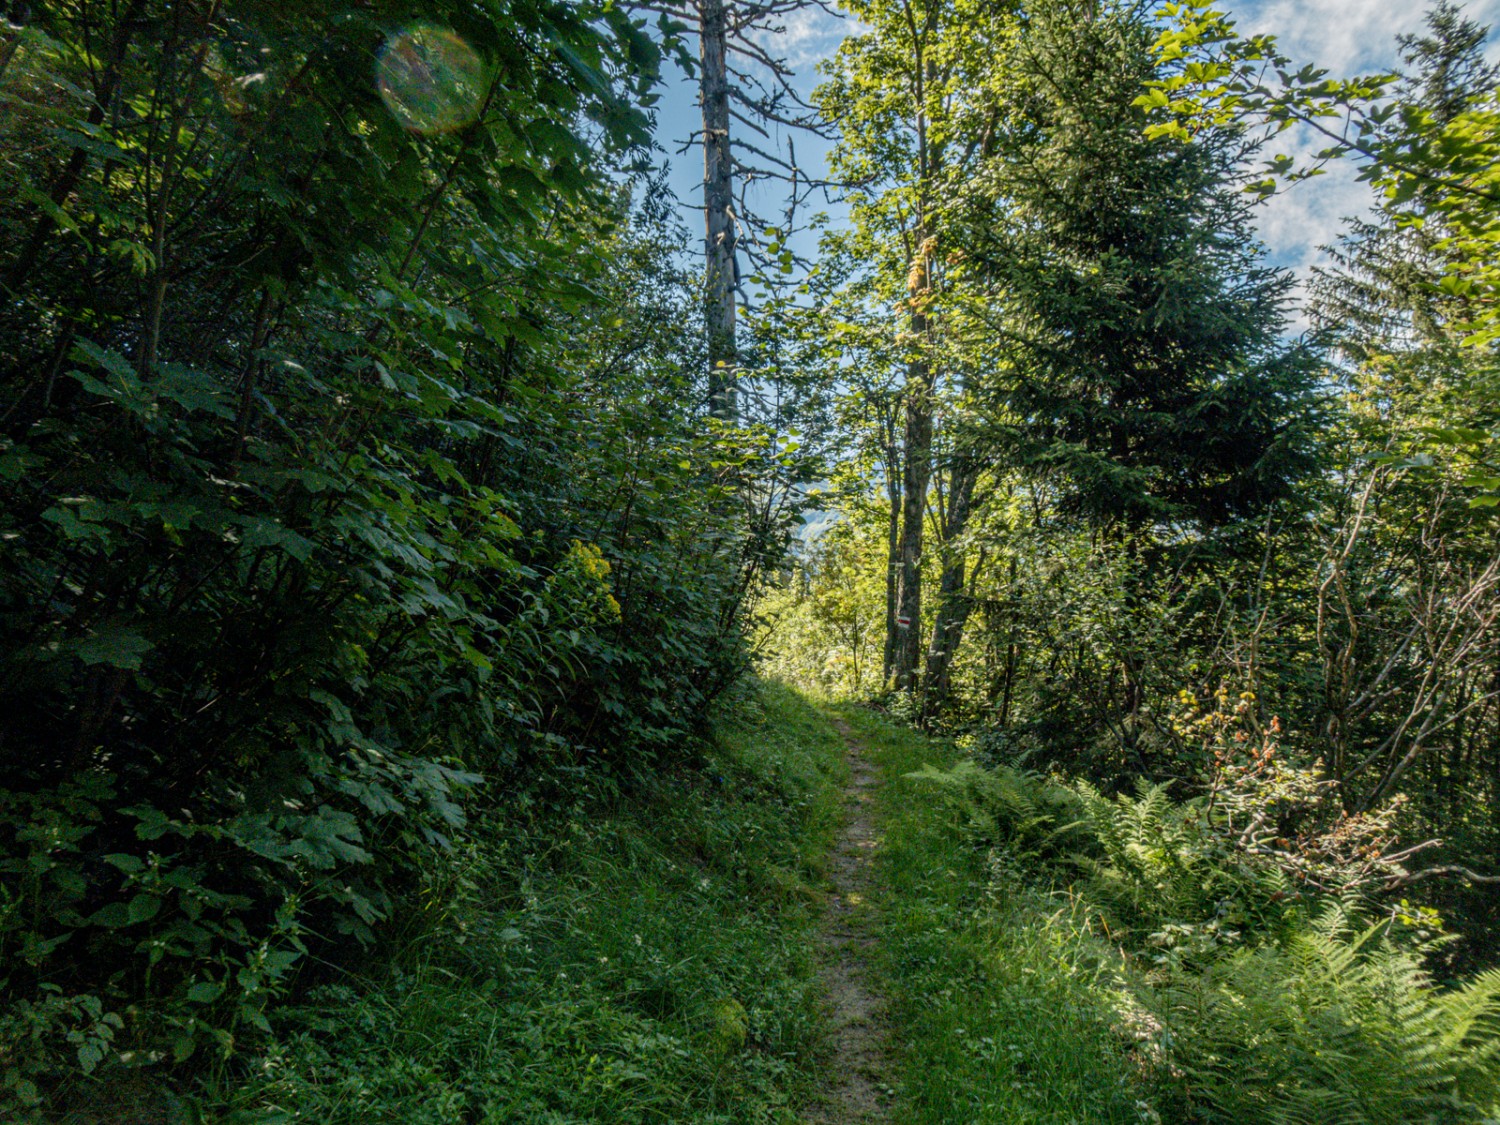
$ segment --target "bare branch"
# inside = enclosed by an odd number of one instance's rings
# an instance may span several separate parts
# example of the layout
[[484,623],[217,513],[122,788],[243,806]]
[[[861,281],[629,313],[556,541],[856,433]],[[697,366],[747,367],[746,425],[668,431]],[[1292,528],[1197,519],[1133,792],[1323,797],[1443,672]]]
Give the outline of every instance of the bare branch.
[[1482,875],[1465,866],[1456,864],[1448,864],[1426,868],[1420,871],[1406,875],[1387,884],[1386,890],[1394,890],[1433,876],[1448,875],[1457,875],[1471,883],[1480,884],[1500,884],[1500,875]]

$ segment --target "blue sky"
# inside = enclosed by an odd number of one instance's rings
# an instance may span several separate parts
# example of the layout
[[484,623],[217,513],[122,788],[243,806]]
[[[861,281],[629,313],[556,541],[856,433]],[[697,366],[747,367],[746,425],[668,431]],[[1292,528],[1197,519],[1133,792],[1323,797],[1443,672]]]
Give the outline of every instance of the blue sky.
[[[670,182],[681,203],[684,221],[696,236],[704,229],[700,211],[694,209],[701,203],[703,168],[701,150],[695,146],[679,156],[683,141],[701,126],[695,85],[676,74],[668,84],[658,107],[658,142],[665,149],[670,163]],[[784,59],[796,70],[795,88],[806,99],[819,81],[816,64],[833,53],[851,25],[846,21],[815,10],[788,16],[782,34],[766,36],[762,44],[776,56]],[[815,177],[827,175],[826,156],[830,145],[817,137],[799,132],[793,137],[799,165]],[[765,191],[758,192],[751,198],[767,214],[779,214],[784,206],[779,193],[769,185]],[[773,133],[777,149],[783,152],[784,129]],[[816,245],[804,240],[798,251],[809,255]],[[749,139],[761,147],[771,148],[753,135]],[[843,215],[837,206],[825,208],[832,214]]]
[[[1397,34],[1420,31],[1427,4],[1381,0],[1249,0],[1226,4],[1244,31],[1276,34],[1284,54],[1300,62],[1313,63],[1337,75],[1374,72],[1395,64]],[[1301,278],[1321,257],[1318,247],[1338,238],[1342,217],[1364,211],[1369,205],[1368,187],[1355,181],[1355,169],[1345,163],[1272,199],[1263,209],[1259,228],[1274,263],[1294,269]],[[697,127],[698,113],[693,85],[679,77],[668,85],[659,108],[658,138],[670,155],[672,185],[683,205],[683,220],[695,236],[702,228],[701,213],[692,209],[701,198],[702,163],[700,149],[677,155],[680,144]],[[831,54],[851,25],[816,10],[789,17],[783,33],[768,38],[765,45],[796,67],[798,88],[808,93],[817,82],[816,63]],[[799,163],[815,174],[824,174],[827,145],[810,136],[796,140]],[[1323,147],[1312,134],[1290,132],[1279,139],[1279,150],[1295,156]],[[1466,6],[1471,17],[1500,28],[1500,0],[1475,0]],[[762,194],[758,204],[768,212],[779,210],[774,190]],[[836,206],[829,209],[836,221],[842,214]],[[811,243],[804,240],[799,249],[810,253]],[[1492,58],[1500,54],[1492,41]]]
[[[1397,64],[1396,36],[1421,31],[1428,4],[1349,0],[1260,0],[1231,6],[1243,30],[1276,34],[1283,54],[1327,69],[1335,76],[1375,72]],[[1338,238],[1342,217],[1366,211],[1371,199],[1368,186],[1355,181],[1355,167],[1345,161],[1323,175],[1300,184],[1268,202],[1261,217],[1261,232],[1275,263],[1294,268],[1301,276],[1321,258],[1318,247]],[[1284,135],[1281,151],[1294,155],[1316,151],[1324,145],[1310,130]],[[1500,0],[1480,0],[1465,5],[1470,17],[1492,26],[1500,25]],[[1493,38],[1488,53],[1497,55]]]

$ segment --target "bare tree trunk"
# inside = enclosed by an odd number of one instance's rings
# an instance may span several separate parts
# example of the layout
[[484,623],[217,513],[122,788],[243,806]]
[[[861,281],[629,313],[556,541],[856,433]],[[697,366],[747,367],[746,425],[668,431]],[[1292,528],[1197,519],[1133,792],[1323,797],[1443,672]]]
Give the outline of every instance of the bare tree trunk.
[[738,360],[735,338],[735,299],[737,276],[733,206],[733,169],[730,139],[730,98],[727,65],[728,11],[725,0],[703,0],[699,6],[702,73],[700,87],[704,158],[704,187],[707,269],[705,299],[705,316],[708,348],[710,412],[716,417],[733,421],[737,416],[735,381]]

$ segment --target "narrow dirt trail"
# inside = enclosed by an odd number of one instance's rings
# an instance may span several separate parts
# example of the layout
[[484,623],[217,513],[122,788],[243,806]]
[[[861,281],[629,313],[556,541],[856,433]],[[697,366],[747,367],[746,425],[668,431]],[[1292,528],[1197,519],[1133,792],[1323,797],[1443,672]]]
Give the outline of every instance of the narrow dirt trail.
[[874,824],[873,803],[879,776],[848,726],[835,718],[834,725],[845,740],[851,779],[845,793],[848,820],[830,858],[830,892],[821,926],[827,955],[821,973],[832,1007],[833,1084],[809,1120],[812,1125],[876,1125],[890,1120],[888,1094],[894,1073],[883,999],[874,986],[869,961],[875,941],[875,920],[869,898],[873,880],[873,858],[879,842]]

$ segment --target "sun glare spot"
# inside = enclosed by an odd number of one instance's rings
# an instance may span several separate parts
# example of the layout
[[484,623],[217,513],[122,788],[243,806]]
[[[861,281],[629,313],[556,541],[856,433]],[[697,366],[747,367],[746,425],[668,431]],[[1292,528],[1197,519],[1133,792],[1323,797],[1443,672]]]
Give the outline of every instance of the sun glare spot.
[[418,24],[389,37],[377,62],[377,86],[387,108],[406,129],[425,134],[438,134],[459,129],[473,122],[479,114],[487,91],[488,71],[479,54],[456,33],[438,26]]

